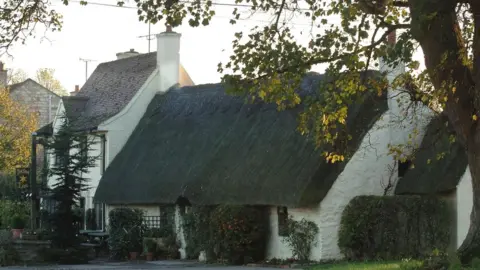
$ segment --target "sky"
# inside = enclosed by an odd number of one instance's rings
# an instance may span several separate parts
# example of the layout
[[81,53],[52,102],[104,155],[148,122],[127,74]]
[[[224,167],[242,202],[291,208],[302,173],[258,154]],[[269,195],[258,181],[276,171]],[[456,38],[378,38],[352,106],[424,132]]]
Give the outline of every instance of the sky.
[[[91,74],[99,63],[115,60],[117,52],[123,52],[132,49],[141,53],[148,53],[148,41],[146,37],[140,37],[148,34],[148,24],[138,21],[137,8],[126,8],[135,6],[135,2],[131,0],[126,1],[125,8],[115,7],[115,0],[91,0],[87,6],[82,6],[76,1],[70,2],[68,6],[63,5],[59,0],[52,0],[56,11],[62,14],[64,23],[61,32],[46,32],[40,28],[36,31],[36,39],[28,39],[25,45],[17,44],[10,51],[11,57],[4,55],[0,58],[6,64],[6,69],[24,69],[32,78],[38,68],[54,68],[56,77],[69,92],[74,90],[75,85],[83,86],[85,79],[85,63],[79,59],[89,59],[87,75]],[[228,60],[231,53],[231,42],[234,38],[234,33],[238,31],[247,31],[257,25],[261,26],[269,24],[270,15],[262,14],[257,14],[232,26],[229,22],[234,7],[225,5],[214,5],[216,15],[209,26],[193,28],[187,25],[178,27],[173,30],[182,34],[180,50],[180,61],[189,73],[195,84],[215,83],[220,81],[220,75],[217,71],[217,64]],[[310,26],[306,19],[294,18],[289,25],[294,31],[298,42],[304,43],[308,42]],[[155,25],[151,25],[151,33],[156,34],[165,31],[164,22]],[[156,51],[156,40],[151,40],[151,51]],[[233,3],[228,0],[220,0],[214,3]],[[312,68],[316,71],[322,71],[323,66]],[[242,9],[248,13],[247,8]],[[106,6],[101,4],[113,5]]]

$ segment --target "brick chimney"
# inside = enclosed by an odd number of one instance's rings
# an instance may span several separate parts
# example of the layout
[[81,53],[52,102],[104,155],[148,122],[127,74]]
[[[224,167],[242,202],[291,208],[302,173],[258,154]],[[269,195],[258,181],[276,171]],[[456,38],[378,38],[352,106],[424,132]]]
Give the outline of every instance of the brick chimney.
[[8,75],[7,71],[4,66],[4,63],[0,61],[0,87],[6,87],[8,82]]
[[166,27],[166,31],[156,35],[157,41],[157,67],[159,70],[159,78],[158,91],[165,91],[179,82],[180,57],[179,53],[180,47],[180,42],[181,34],[172,31],[172,27],[168,25]]
[[70,92],[70,94],[71,96],[75,96],[80,90],[79,85],[75,85],[74,91]]

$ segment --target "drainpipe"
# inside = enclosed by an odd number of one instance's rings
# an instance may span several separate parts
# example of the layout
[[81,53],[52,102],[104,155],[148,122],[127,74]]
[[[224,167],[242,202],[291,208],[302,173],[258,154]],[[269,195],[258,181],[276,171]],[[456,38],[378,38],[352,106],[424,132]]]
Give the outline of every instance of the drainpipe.
[[30,181],[31,195],[31,229],[34,230],[39,226],[37,226],[38,222],[38,209],[39,207],[37,190],[36,173],[37,166],[36,161],[36,153],[37,137],[37,133],[33,131],[32,135],[31,156]]
[[52,97],[53,96],[49,95],[48,108],[48,120],[47,124],[49,124],[51,121],[51,115],[52,101],[51,103],[52,99]]

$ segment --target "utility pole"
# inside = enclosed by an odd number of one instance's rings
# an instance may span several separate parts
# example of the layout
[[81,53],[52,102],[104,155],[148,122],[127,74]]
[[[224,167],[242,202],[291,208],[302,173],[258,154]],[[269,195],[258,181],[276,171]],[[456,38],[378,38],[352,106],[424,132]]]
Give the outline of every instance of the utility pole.
[[148,42],[148,51],[150,54],[151,50],[150,41],[154,39],[152,36],[155,36],[151,34],[151,23],[148,23],[148,35],[139,36],[136,38],[146,38]]
[[85,64],[85,81],[87,81],[88,77],[88,63],[93,61],[97,61],[96,60],[88,59],[80,58],[79,60],[84,62]]

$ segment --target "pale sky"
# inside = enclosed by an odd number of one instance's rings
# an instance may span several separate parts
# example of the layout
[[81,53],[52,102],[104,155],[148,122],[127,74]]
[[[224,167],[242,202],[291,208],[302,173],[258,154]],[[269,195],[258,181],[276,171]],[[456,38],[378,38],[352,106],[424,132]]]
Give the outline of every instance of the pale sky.
[[[26,45],[16,44],[10,52],[13,57],[1,56],[7,68],[20,68],[25,70],[32,78],[38,68],[55,68],[55,75],[69,92],[73,91],[76,84],[82,86],[85,81],[85,63],[79,60],[80,58],[96,60],[88,63],[88,76],[92,73],[99,63],[116,60],[116,53],[127,51],[132,48],[141,53],[148,53],[148,42],[146,38],[137,38],[148,33],[148,24],[138,21],[138,16],[135,8],[125,8],[96,5],[92,3],[104,3],[115,5],[116,1],[108,0],[93,0],[86,6],[82,6],[77,2],[71,2],[68,6],[64,6],[59,0],[53,0],[56,10],[64,16],[64,24],[61,32],[46,32],[47,39],[41,38],[44,34],[44,29],[37,29],[37,38],[27,40]],[[231,51],[231,43],[234,33],[241,30],[246,31],[257,25],[261,26],[269,23],[269,16],[260,14],[239,22],[233,27],[229,22],[234,7],[230,6],[215,5],[216,16],[212,21],[210,26],[193,28],[186,25],[173,29],[182,34],[181,42],[180,57],[182,63],[196,84],[220,82],[220,74],[216,73],[217,65],[220,61],[226,61]],[[307,20],[300,18],[294,18],[290,26],[295,30],[297,40],[302,43],[308,42],[310,26]],[[164,22],[151,26],[151,33],[156,34],[164,31]],[[156,51],[156,40],[151,40],[151,50]],[[135,6],[135,1],[129,0],[125,5],[130,7]],[[216,3],[231,3],[234,1],[222,0]],[[313,70],[321,71],[322,67],[318,67]],[[242,9],[248,11],[247,7]]]

